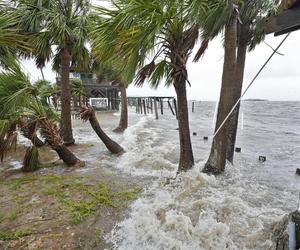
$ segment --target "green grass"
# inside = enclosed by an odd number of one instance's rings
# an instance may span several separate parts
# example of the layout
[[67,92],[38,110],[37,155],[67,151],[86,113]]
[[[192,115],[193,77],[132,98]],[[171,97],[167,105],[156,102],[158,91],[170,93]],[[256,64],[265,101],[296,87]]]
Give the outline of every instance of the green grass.
[[143,190],[138,187],[134,188],[121,192],[112,192],[106,184],[101,182],[96,185],[89,185],[82,183],[76,183],[71,186],[78,192],[81,192],[81,198],[78,200],[72,199],[71,197],[61,194],[61,193],[57,196],[64,206],[66,211],[70,213],[72,223],[77,224],[81,223],[83,220],[96,212],[98,207],[100,206],[117,208],[123,206],[129,201],[136,199],[138,194]]
[[63,180],[63,177],[51,175],[45,176],[41,176],[27,175],[22,177],[10,180],[9,183],[10,186],[12,190],[16,191],[20,189],[23,185],[30,184],[37,181],[41,181],[47,184]]
[[19,208],[18,208],[16,209],[15,209],[11,212],[10,213],[7,217],[8,220],[12,221],[16,220],[20,211],[19,212]]
[[[31,189],[35,194],[36,192],[55,198],[60,205],[61,209],[69,214],[71,222],[75,224],[79,224],[85,219],[99,210],[100,206],[105,207],[119,208],[125,206],[130,201],[136,199],[138,195],[143,189],[136,187],[119,192],[112,191],[106,183],[102,182],[92,183],[84,183],[82,178],[71,176],[65,177],[53,175],[42,176],[32,175],[28,175],[18,178],[9,180],[8,183],[11,190],[19,192],[22,189]],[[21,205],[22,203],[16,201],[20,206],[5,217],[12,221],[17,219],[17,217],[23,209]]]
[[17,240],[26,236],[28,236],[32,234],[33,233],[32,231],[28,229],[29,230],[18,230],[14,232],[10,232],[0,231],[0,240],[4,241],[13,240]]

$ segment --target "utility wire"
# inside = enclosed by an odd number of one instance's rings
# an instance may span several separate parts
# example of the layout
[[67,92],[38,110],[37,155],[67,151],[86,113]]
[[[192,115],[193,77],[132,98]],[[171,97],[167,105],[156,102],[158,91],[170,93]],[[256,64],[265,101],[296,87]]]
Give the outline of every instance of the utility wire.
[[266,66],[270,61],[272,58],[277,52],[282,45],[290,35],[292,33],[288,33],[277,47],[273,52],[268,59],[260,69],[248,86],[242,94],[241,96],[232,108],[228,115],[226,116],[224,120],[218,128],[214,134],[213,137],[214,138],[218,133],[224,125],[232,113],[240,102],[243,97],[244,96],[255,81]]

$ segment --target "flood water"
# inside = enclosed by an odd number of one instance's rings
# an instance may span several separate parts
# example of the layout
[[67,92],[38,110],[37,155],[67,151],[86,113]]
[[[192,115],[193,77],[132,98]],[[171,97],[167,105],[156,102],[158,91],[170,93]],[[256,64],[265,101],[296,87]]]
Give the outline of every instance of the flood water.
[[[98,164],[103,164],[110,168],[116,168],[121,174],[142,179],[146,177],[152,180],[146,182],[143,194],[131,206],[125,220],[119,222],[111,233],[106,236],[106,240],[112,242],[115,249],[133,250],[162,249],[178,250],[211,249],[274,249],[273,233],[277,223],[281,221],[283,216],[297,208],[300,185],[300,177],[295,175],[296,168],[300,166],[300,102],[281,102],[249,101],[241,103],[241,111],[243,118],[238,131],[237,146],[242,148],[242,153],[236,153],[234,165],[228,165],[225,174],[215,177],[200,173],[209,155],[213,130],[213,120],[215,108],[215,102],[197,102],[195,113],[190,113],[190,121],[191,133],[196,132],[198,136],[192,136],[195,164],[194,169],[181,175],[175,180],[168,181],[168,178],[175,176],[179,154],[179,143],[176,119],[165,106],[164,116],[160,116],[158,122],[151,114],[147,116],[136,114],[133,107],[129,115],[130,126],[123,135],[111,133],[111,129],[116,126],[119,117],[115,115],[99,114],[99,118],[105,130],[127,150],[121,157],[110,156],[99,142],[87,123],[75,122],[75,134],[77,142],[85,142],[97,145],[80,156],[88,161],[87,165],[97,167]],[[267,161],[263,163],[258,162],[259,155],[266,156]],[[203,141],[203,136],[209,136],[209,141]]]

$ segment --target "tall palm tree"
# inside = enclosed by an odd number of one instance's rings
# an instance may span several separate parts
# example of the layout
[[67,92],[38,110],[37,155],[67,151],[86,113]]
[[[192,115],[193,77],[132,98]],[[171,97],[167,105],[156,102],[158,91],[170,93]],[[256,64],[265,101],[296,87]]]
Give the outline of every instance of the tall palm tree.
[[[152,87],[156,88],[162,79],[165,79],[165,85],[169,86],[173,85],[176,92],[178,103],[178,118],[180,150],[180,156],[178,172],[185,171],[191,168],[194,164],[194,160],[190,136],[186,88],[188,77],[186,65],[191,52],[198,38],[199,32],[199,27],[196,23],[191,21],[189,13],[185,10],[189,7],[188,1],[165,1],[155,0],[151,1],[141,0],[119,0],[113,2],[115,8],[107,9],[103,8],[97,9],[102,18],[102,22],[95,28],[93,32],[99,35],[98,43],[94,45],[96,50],[107,51],[108,56],[107,60],[116,61],[125,58],[128,60],[138,61],[140,69],[136,79],[136,85],[141,87],[147,78]],[[206,10],[206,1],[201,1],[197,0],[199,12]]]
[[[36,45],[34,53],[38,67],[43,67],[46,61],[50,60],[54,56],[54,68],[60,67],[61,82],[61,112],[60,131],[66,145],[70,145],[74,143],[71,119],[71,94],[69,77],[71,64],[74,60],[83,64],[88,63],[86,54],[87,50],[85,46],[87,41],[87,26],[89,7],[89,0],[46,0],[42,1],[38,0],[20,0],[17,6],[17,10],[19,14],[20,26],[27,32],[31,32],[35,34],[34,41]],[[52,50],[54,45],[56,48],[55,52]],[[59,65],[57,65],[56,61],[59,61]]]
[[[49,106],[46,105],[38,96],[38,89],[32,85],[26,75],[22,72],[17,64],[13,63],[7,71],[0,74],[0,104],[1,108],[0,113],[0,132],[3,143],[1,145],[0,156],[2,156],[8,148],[14,144],[16,134],[14,132],[18,126],[22,127],[23,126],[20,120],[27,120],[34,121],[37,125],[31,128],[33,134],[35,134],[38,127],[41,129],[41,133],[53,150],[55,150],[59,156],[67,165],[71,166],[76,165],[80,166],[84,165],[64,144],[64,142],[60,135],[58,130],[52,119],[55,115]],[[26,153],[27,160],[24,160],[25,163],[30,164],[31,160],[30,152],[36,155],[36,150],[33,148]]]
[[[227,122],[219,129],[225,119],[235,104],[240,99],[243,82],[247,48],[253,49],[264,37],[261,33],[261,24],[266,15],[266,12],[276,10],[276,0],[272,1],[255,1],[245,0],[239,2],[237,6],[233,2],[215,1],[210,9],[210,12],[203,23],[205,23],[203,29],[205,30],[204,35],[208,39],[212,39],[218,34],[225,30],[224,41],[225,52],[222,82],[215,132],[216,134],[213,140],[210,156],[204,167],[204,172],[216,174],[221,173],[225,168],[226,160],[233,162],[233,158],[237,131],[239,111],[240,105],[238,105],[230,116]],[[221,17],[225,17],[223,21],[215,22]]]

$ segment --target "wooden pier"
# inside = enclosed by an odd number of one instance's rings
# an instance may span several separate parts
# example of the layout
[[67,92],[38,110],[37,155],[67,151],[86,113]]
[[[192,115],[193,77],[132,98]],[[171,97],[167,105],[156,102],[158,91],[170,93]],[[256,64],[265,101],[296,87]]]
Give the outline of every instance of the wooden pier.
[[141,114],[147,115],[148,114],[155,114],[156,119],[160,118],[159,117],[159,112],[161,116],[162,115],[164,114],[164,106],[166,105],[171,112],[176,118],[177,120],[177,102],[175,97],[163,97],[150,96],[146,97],[128,97],[128,104],[131,106],[135,106],[136,108],[136,113]]

